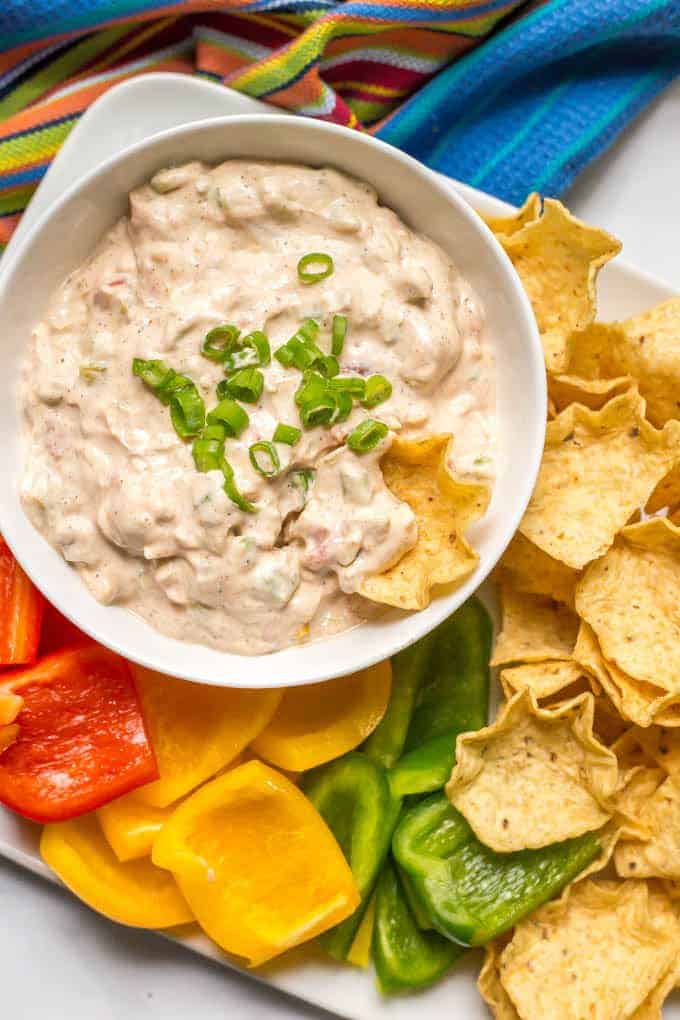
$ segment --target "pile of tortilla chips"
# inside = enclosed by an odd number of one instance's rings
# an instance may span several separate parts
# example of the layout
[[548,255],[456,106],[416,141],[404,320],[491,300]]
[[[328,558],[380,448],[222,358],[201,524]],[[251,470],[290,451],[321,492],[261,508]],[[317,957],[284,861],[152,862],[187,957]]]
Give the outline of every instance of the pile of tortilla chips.
[[554,901],[545,905],[488,948],[478,987],[498,1020],[650,1020],[660,1018],[663,1000],[680,980],[680,297],[619,323],[595,322],[597,272],[621,247],[613,238],[574,219],[560,203],[531,196],[516,216],[487,221],[515,265],[533,305],[544,346],[550,402],[544,457],[535,490],[518,532],[496,570],[504,621],[493,654],[506,700],[492,726],[458,738],[456,763],[446,792],[482,841],[499,853],[544,846],[588,832],[599,832],[603,855]]

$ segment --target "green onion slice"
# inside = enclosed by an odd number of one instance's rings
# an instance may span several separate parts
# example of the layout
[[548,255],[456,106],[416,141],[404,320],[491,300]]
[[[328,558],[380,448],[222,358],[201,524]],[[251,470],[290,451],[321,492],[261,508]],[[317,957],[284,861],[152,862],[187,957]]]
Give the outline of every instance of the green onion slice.
[[221,469],[221,462],[223,458],[224,446],[224,437],[220,440],[215,438],[207,438],[204,432],[200,437],[194,440],[192,448],[192,452],[195,465],[199,472],[205,472]]
[[336,424],[345,421],[351,414],[353,407],[353,401],[351,395],[343,391],[339,391],[332,394],[334,398],[336,406],[335,412],[331,420],[331,424]]
[[222,363],[239,339],[241,331],[234,324],[223,324],[215,327],[206,334],[202,345],[201,352],[207,359]]
[[180,438],[187,438],[197,435],[205,425],[205,407],[204,402],[194,382],[186,376],[178,373],[161,360],[153,359],[148,360],[135,358],[132,364],[133,374],[141,379],[153,392],[165,406],[169,406],[172,424]]
[[311,469],[299,469],[291,473],[289,478],[291,485],[298,489],[305,495],[308,491],[315,478],[315,471]]
[[224,482],[223,489],[230,500],[244,512],[251,513],[255,511],[255,506],[244,497],[239,491],[235,481],[233,469],[224,456],[222,456],[220,465],[224,478]]
[[180,438],[188,438],[198,435],[205,423],[205,404],[195,385],[191,382],[190,385],[174,393],[170,403],[170,413],[172,424]]
[[151,359],[147,360],[138,358],[134,358],[132,364],[133,374],[141,379],[151,390],[158,390],[162,384],[167,375],[172,371],[166,363],[160,360]]
[[287,346],[292,355],[292,364],[302,372],[312,367],[316,362],[324,357],[323,353],[313,341],[306,341],[296,334],[287,342]]
[[302,433],[299,428],[285,424],[278,423],[273,435],[273,442],[277,442],[292,446],[296,445],[300,440]]
[[229,378],[220,382],[217,388],[218,398],[229,396],[246,403],[255,403],[261,397],[264,384],[264,375],[256,368],[250,367],[239,370]]
[[267,366],[271,360],[271,352],[268,337],[261,331],[254,331],[239,339],[232,350],[227,354],[223,360],[224,369],[226,374],[230,374],[244,368],[248,367]]
[[390,398],[392,394],[392,385],[388,379],[381,375],[377,374],[371,376],[366,380],[364,397],[360,401],[365,408],[370,408],[374,407]]
[[336,409],[336,401],[331,393],[325,393],[313,401],[300,406],[300,417],[305,428],[312,428],[329,424],[333,419]]
[[[207,425],[203,430],[200,437],[202,439],[224,441],[227,437],[227,429],[224,424],[215,422],[217,423]],[[210,423],[210,415],[209,413],[206,420]]]
[[328,391],[328,384],[322,375],[313,370],[304,373],[302,382],[295,393],[295,403],[300,407],[310,404],[327,395]]
[[331,352],[335,357],[339,357],[342,353],[347,330],[347,317],[340,315],[333,315],[332,328]]
[[388,433],[388,426],[383,422],[370,418],[364,420],[351,431],[347,438],[347,445],[350,449],[359,454],[366,453],[374,449],[385,437]]
[[273,443],[268,441],[260,441],[251,445],[249,449],[249,459],[254,469],[261,475],[265,477],[273,477],[280,471],[280,461],[278,453]]
[[360,376],[335,376],[329,380],[328,385],[330,390],[334,392],[345,392],[354,398],[360,400],[364,399],[366,388],[366,380]]
[[321,374],[328,378],[337,376],[340,370],[338,359],[333,355],[323,355],[315,361],[314,368]]
[[[334,266],[333,260],[329,254],[313,252],[305,255],[300,259],[297,266],[298,276],[301,282],[305,284],[313,284],[319,282],[333,274]],[[309,268],[315,266],[322,267],[316,271]]]
[[226,397],[214,408],[207,415],[208,426],[221,426],[227,437],[233,438],[238,437],[249,424],[249,417],[246,411],[233,399]]

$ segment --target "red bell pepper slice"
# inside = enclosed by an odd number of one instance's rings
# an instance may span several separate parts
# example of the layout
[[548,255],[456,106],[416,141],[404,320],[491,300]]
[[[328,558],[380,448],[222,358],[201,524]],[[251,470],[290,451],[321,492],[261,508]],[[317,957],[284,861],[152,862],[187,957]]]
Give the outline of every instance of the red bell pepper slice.
[[92,640],[74,624],[60,613],[52,604],[46,601],[45,604],[38,652],[40,657],[70,647],[88,642]]
[[0,802],[26,818],[40,822],[64,821],[90,811],[159,776],[129,664],[95,642],[47,656],[36,665],[7,675],[0,684],[0,704],[3,694],[24,699],[16,720],[20,730],[15,740],[0,755]]
[[7,545],[0,536],[0,665],[15,665],[33,662],[37,655],[44,604],[44,599],[18,564]]

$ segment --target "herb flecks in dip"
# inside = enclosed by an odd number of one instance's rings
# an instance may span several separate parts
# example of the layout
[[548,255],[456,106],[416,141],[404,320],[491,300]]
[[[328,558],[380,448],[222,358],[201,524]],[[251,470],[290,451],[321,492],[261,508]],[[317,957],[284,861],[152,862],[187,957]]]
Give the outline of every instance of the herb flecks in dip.
[[[415,437],[449,430],[454,435],[452,471],[487,479],[493,475],[494,415],[493,366],[476,297],[444,252],[379,205],[372,189],[333,170],[230,161],[214,169],[195,163],[162,172],[130,196],[130,213],[106,235],[90,259],[61,285],[32,339],[25,367],[23,397],[28,428],[23,498],[33,520],[102,602],[122,604],[168,635],[244,654],[262,653],[353,626],[372,610],[355,592],[363,578],[383,571],[415,544],[418,530],[411,509],[392,495],[383,482],[379,461],[394,433]],[[329,360],[316,368],[336,379],[366,379],[364,397],[338,400],[345,412],[317,427],[295,399],[303,380],[303,370],[274,356],[310,319],[318,326],[313,342]],[[265,334],[273,356],[255,369],[263,375],[261,392],[230,387],[225,365],[205,354],[206,336],[224,324],[234,324],[243,336]],[[247,424],[227,406],[225,452],[233,487],[245,505],[234,500],[208,444],[221,430],[199,432],[193,419],[201,400],[207,414],[231,399],[247,412]],[[196,387],[186,392],[175,415],[147,382],[139,365],[160,361]],[[364,424],[367,418],[389,426],[386,437]],[[218,330],[207,346],[220,351],[226,339]]]

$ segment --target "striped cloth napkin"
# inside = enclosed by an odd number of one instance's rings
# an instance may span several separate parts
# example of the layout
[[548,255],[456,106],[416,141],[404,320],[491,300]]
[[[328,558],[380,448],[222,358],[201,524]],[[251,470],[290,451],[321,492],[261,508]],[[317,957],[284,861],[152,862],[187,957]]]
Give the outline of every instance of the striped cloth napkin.
[[369,131],[415,155],[429,165],[511,201],[520,202],[529,189],[557,195],[680,70],[680,0],[375,0],[371,2],[324,0],[32,0],[0,0],[0,249],[8,240],[37,185],[77,119],[102,92],[135,75],[157,71],[193,73],[302,114]]

